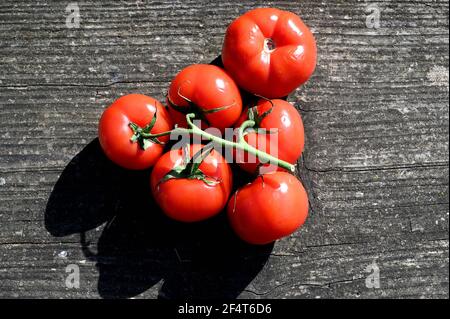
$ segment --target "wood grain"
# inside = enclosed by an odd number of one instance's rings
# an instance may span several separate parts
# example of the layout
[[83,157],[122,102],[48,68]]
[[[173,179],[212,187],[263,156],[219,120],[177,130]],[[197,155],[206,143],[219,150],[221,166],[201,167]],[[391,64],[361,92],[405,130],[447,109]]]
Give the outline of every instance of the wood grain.
[[[184,66],[194,63],[209,63],[220,54],[224,31],[234,18],[255,6],[255,1],[80,1],[81,24],[79,29],[66,29],[66,2],[46,1],[30,2],[5,0],[0,5],[0,297],[59,298],[174,298],[178,297],[281,298],[448,298],[449,167],[448,1],[377,1],[381,14],[381,29],[366,28],[366,9],[370,1],[342,0],[331,3],[314,1],[258,1],[257,6],[275,6],[301,14],[316,36],[320,53],[317,71],[310,81],[289,98],[302,113],[307,137],[306,149],[297,170],[309,192],[311,207],[310,216],[304,228],[270,247],[250,247],[238,242],[221,216],[207,223],[191,226],[181,226],[164,219],[148,195],[147,187],[132,192],[124,183],[146,184],[148,172],[129,174],[111,164],[103,155],[96,140],[97,121],[104,108],[119,96],[134,92],[146,93],[162,100],[171,78]],[[65,266],[77,264],[81,272],[80,289],[67,289]],[[380,289],[366,288],[367,268],[375,261],[380,270]]]

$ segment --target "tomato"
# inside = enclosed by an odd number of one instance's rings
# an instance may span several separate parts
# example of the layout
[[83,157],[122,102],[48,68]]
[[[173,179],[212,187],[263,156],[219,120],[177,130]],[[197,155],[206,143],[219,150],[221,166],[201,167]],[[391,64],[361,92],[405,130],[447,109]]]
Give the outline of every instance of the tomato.
[[225,128],[230,127],[234,124],[239,117],[242,111],[242,100],[239,89],[232,78],[223,70],[217,66],[209,65],[197,64],[189,66],[181,71],[174,79],[170,86],[167,100],[170,113],[175,123],[182,127],[186,127],[186,114],[191,113],[196,113],[198,118],[203,120],[203,128],[210,126],[220,129],[223,132]]
[[[129,94],[118,99],[104,111],[99,123],[98,133],[101,146],[108,158],[117,164],[125,168],[135,170],[139,170],[148,168],[154,165],[157,160],[162,154],[164,146],[157,142],[163,143],[168,141],[168,137],[162,137],[157,141],[151,141],[137,138],[136,142],[131,141],[133,136],[137,137],[130,124],[134,123],[136,128],[143,128],[150,124],[154,124],[151,130],[152,134],[168,131],[172,129],[172,122],[167,111],[161,103],[154,98],[139,94]],[[156,122],[152,123],[155,117],[156,112]]]
[[[221,212],[225,207],[231,193],[232,185],[232,175],[231,170],[228,164],[219,152],[212,150],[200,164],[195,172],[189,176],[184,173],[190,169],[185,158],[186,149],[174,149],[162,156],[158,161],[153,169],[150,182],[153,195],[157,203],[166,214],[173,219],[184,222],[193,222],[205,220]],[[190,154],[198,154],[199,151],[206,148],[199,144],[194,144],[189,146]]]
[[222,60],[225,68],[238,84],[242,88],[252,93],[269,98],[276,98],[285,97],[310,78],[315,69],[317,57],[316,43],[313,34],[298,16],[293,13],[272,8],[259,8],[248,12],[234,21],[227,29],[222,52]]
[[[304,128],[302,119],[299,113],[292,104],[286,101],[277,99],[273,100],[260,99],[255,107],[245,110],[236,124],[238,128],[244,121],[248,120],[250,115],[257,124],[256,130],[251,130],[245,135],[245,139],[248,144],[258,149],[290,163],[295,164],[302,153],[305,141],[304,136]],[[259,167],[260,163],[256,157],[247,154],[241,151],[236,151],[236,161],[242,169],[248,172],[255,173]],[[271,169],[267,163],[265,167]],[[254,113],[249,115],[249,111]]]
[[294,176],[285,172],[275,172],[268,174],[262,175],[257,178],[251,183],[238,190],[232,197],[229,202],[227,208],[227,213],[231,226],[239,237],[248,243],[261,245],[270,243],[276,240],[289,235],[296,231],[299,227],[303,225],[307,217],[309,207],[307,194],[301,182]]

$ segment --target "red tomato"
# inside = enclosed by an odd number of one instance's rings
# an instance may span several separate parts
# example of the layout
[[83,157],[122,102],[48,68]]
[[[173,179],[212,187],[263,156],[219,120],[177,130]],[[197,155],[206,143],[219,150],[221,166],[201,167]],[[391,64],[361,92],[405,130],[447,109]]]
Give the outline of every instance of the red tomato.
[[[255,114],[257,125],[256,130],[252,130],[244,137],[248,144],[256,148],[272,155],[291,164],[295,164],[302,153],[305,141],[304,136],[304,128],[302,119],[298,111],[289,102],[282,100],[268,100],[260,99],[253,110],[257,112]],[[256,157],[247,154],[241,151],[236,151],[236,161],[243,170],[252,173],[256,173],[260,163]],[[245,121],[249,119],[248,110],[245,110],[235,126],[238,127]],[[262,129],[262,133],[258,133],[258,129]],[[266,163],[265,167],[270,166]],[[273,130],[271,134],[269,130]]]
[[[225,207],[231,193],[232,185],[232,174],[229,166],[224,159],[217,151],[213,150],[211,152],[199,166],[201,172],[212,185],[207,183],[203,180],[196,178],[176,177],[165,180],[166,176],[177,167],[183,164],[183,158],[184,154],[182,149],[175,149],[163,155],[158,161],[153,169],[151,176],[151,187],[153,195],[157,203],[166,214],[173,219],[184,222],[193,222],[205,220],[221,212]],[[195,154],[204,147],[199,144],[190,145],[190,153]]]
[[229,201],[227,208],[228,216],[232,227],[238,236],[248,243],[261,245],[270,243],[276,240],[289,235],[296,231],[299,227],[303,225],[307,217],[309,207],[307,194],[301,182],[294,176],[288,173],[282,172],[274,172],[274,173],[262,175],[251,183],[238,190]]
[[309,79],[315,69],[317,57],[316,43],[313,34],[298,16],[293,13],[272,8],[260,8],[248,12],[234,21],[227,30],[222,53],[222,58],[225,68],[238,84],[239,86],[252,93],[269,98],[278,98],[286,96]]
[[[154,134],[172,130],[172,122],[168,113],[162,104],[154,98],[139,94],[130,94],[117,99],[114,103],[105,110],[100,120],[98,132],[100,144],[108,158],[117,164],[125,168],[135,170],[145,169],[154,165],[157,160],[162,154],[163,150],[163,146],[159,144],[150,142],[147,149],[143,150],[139,143],[133,143],[131,139],[134,133],[129,123],[134,123],[143,128],[152,122],[156,112],[156,121],[150,132]],[[160,142],[168,142],[168,137],[161,137]]]
[[217,66],[197,64],[189,66],[181,71],[174,79],[170,86],[168,94],[168,103],[170,113],[175,123],[182,127],[186,127],[186,122],[185,118],[187,113],[196,113],[199,118],[204,120],[204,128],[209,126],[219,128],[222,132],[226,127],[231,127],[239,117],[242,111],[242,99],[238,88],[233,79],[223,70]]

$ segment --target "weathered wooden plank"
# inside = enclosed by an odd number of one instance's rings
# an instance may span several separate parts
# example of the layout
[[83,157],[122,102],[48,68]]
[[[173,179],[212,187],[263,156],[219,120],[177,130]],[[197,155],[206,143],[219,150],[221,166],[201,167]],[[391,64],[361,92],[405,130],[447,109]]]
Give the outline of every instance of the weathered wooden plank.
[[[148,2],[137,5],[133,2],[104,1],[100,3],[85,1],[80,6],[82,21],[82,29],[66,29],[65,24],[65,2],[51,5],[33,6],[19,3],[5,3],[2,8],[0,30],[3,55],[2,62],[3,72],[1,85],[43,84],[47,83],[104,85],[120,81],[169,81],[181,66],[201,61],[208,62],[220,53],[224,30],[234,17],[255,6],[253,1],[242,1],[238,3],[198,1],[167,1],[160,5]],[[309,87],[318,87],[314,92],[319,92],[336,82],[334,78],[359,81],[395,82],[399,78],[412,77],[416,84],[422,82],[424,69],[419,66],[447,65],[449,58],[445,56],[448,39],[447,21],[448,1],[437,1],[413,2],[409,1],[379,2],[383,13],[382,30],[366,29],[364,13],[368,3],[361,1],[343,1],[332,6],[314,1],[282,1],[279,6],[301,14],[316,33],[321,51],[319,71],[315,78],[323,81],[312,81]],[[373,54],[377,54],[377,63],[367,63],[373,60]],[[260,6],[273,4],[267,1],[261,1]],[[433,44],[433,52],[424,48]],[[435,60],[435,55],[440,53],[439,59]],[[365,63],[350,63],[356,60]],[[360,72],[363,66],[367,72]]]
[[[226,270],[217,263],[211,263],[210,256],[202,258],[197,254],[193,259],[180,261],[175,250],[168,250],[164,253],[134,248],[122,255],[104,247],[99,249],[99,261],[87,259],[76,244],[44,244],[5,245],[0,251],[3,265],[0,271],[2,282],[1,297],[82,297],[127,297],[132,296],[152,298],[194,297],[199,298],[224,297],[261,298],[334,298],[338,297],[361,298],[406,298],[410,297],[441,298],[448,294],[448,265],[442,263],[442,258],[448,258],[448,240],[430,242],[412,241],[401,241],[388,246],[380,243],[316,247],[292,254],[282,253],[285,247],[276,247],[261,270],[256,262],[267,256],[233,260],[243,262],[239,265],[224,264],[232,267]],[[80,266],[80,289],[66,289],[66,266],[74,264]],[[380,268],[380,289],[367,289],[365,282],[368,275],[367,268],[374,260]],[[183,249],[177,252],[184,259]],[[133,263],[137,258],[140,263]]]

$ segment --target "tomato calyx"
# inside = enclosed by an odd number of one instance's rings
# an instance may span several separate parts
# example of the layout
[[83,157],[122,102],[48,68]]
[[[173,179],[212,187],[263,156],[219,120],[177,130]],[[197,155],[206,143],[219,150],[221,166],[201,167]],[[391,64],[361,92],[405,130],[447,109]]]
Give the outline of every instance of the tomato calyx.
[[152,143],[161,145],[165,144],[156,137],[151,137],[151,131],[155,125],[157,120],[157,115],[156,110],[154,116],[149,124],[143,128],[133,122],[129,122],[129,126],[133,132],[133,134],[130,140],[133,143],[138,143],[142,150],[144,151],[150,147]]
[[261,123],[266,117],[272,113],[274,107],[274,103],[269,99],[266,100],[271,103],[271,108],[260,115],[258,111],[258,106],[254,106],[248,109],[247,115],[249,120],[254,122],[256,124],[250,129],[258,134],[273,134],[278,132],[278,130],[276,129],[271,129],[261,128]]
[[191,157],[190,154],[190,146],[186,145],[183,149],[183,162],[176,166],[170,171],[159,181],[158,185],[169,180],[174,179],[187,179],[194,180],[194,179],[202,181],[209,186],[214,186],[220,183],[220,180],[209,176],[204,173],[200,168],[200,166],[206,158],[208,156],[209,156],[214,147],[212,143],[211,143],[204,147]]
[[255,106],[248,109],[248,119],[255,122],[255,128],[260,128],[260,127],[262,120],[270,114],[272,113],[273,109],[273,107],[263,113],[264,114],[259,115],[258,111],[257,106]]
[[203,120],[207,125],[211,125],[206,117],[206,115],[215,113],[226,110],[230,108],[236,104],[236,100],[231,104],[215,108],[209,109],[204,109],[196,104],[191,100],[185,96],[180,93],[181,88],[180,86],[177,93],[179,97],[180,97],[188,103],[188,107],[183,107],[178,105],[172,101],[169,94],[167,94],[167,100],[170,107],[179,112],[185,115],[191,114],[195,114],[197,118]]

